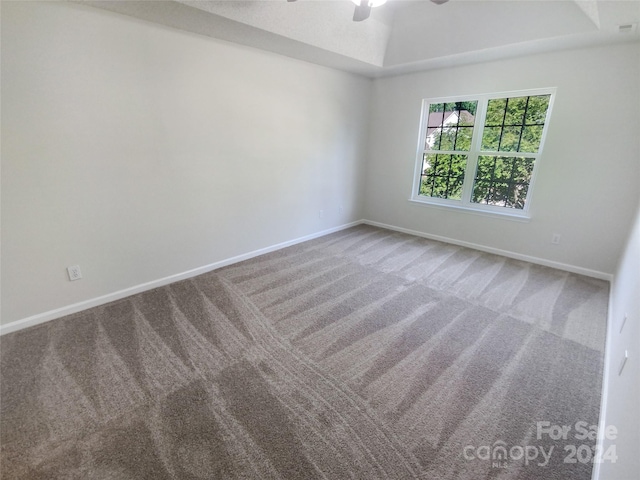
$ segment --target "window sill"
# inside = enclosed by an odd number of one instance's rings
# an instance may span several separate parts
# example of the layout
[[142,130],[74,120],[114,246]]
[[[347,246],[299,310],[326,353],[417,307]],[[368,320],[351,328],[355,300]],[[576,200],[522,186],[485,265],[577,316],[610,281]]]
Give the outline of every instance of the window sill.
[[411,197],[408,201],[412,203],[430,207],[435,207],[440,209],[453,210],[469,214],[484,216],[525,223],[530,222],[531,218],[529,214],[518,214],[507,212],[492,211],[483,209],[445,203],[437,203],[432,201],[412,198]]

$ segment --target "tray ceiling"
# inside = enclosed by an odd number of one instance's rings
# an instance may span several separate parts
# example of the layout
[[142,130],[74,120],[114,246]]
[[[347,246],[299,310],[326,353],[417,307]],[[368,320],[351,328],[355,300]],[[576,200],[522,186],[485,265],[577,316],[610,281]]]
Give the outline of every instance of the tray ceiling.
[[[533,0],[451,0],[441,6],[426,0],[390,0],[384,5],[373,9],[371,17],[363,22],[352,22],[354,4],[349,0],[264,0],[252,1],[136,0],[130,1],[87,0],[78,2],[145,20],[339,69],[374,77],[476,62],[554,50],[601,44],[640,40],[637,25],[640,20],[640,0]],[[631,27],[621,32],[620,25]]]

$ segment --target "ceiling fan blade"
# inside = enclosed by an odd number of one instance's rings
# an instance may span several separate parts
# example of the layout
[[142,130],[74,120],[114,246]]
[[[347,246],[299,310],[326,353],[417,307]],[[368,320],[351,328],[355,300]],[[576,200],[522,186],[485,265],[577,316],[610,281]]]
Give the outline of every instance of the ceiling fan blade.
[[434,3],[438,5],[440,5],[445,3],[449,1],[450,0],[430,0]]
[[371,11],[371,7],[369,4],[369,0],[361,0],[359,5],[356,6],[354,12],[353,21],[362,21],[369,18]]

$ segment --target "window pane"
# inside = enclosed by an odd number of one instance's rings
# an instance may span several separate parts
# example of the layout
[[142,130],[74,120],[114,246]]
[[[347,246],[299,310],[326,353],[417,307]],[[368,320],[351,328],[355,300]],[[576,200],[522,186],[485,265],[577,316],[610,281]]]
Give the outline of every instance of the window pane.
[[440,145],[439,150],[446,150],[448,151],[453,150],[456,132],[455,128],[445,126],[441,131],[439,136],[440,140]]
[[493,169],[493,160],[486,160],[491,158],[492,159],[496,157],[479,157],[476,170],[476,181],[482,181],[486,179],[489,180],[491,177]]
[[448,197],[450,199],[456,200],[460,200],[461,198],[463,181],[463,177],[459,177],[455,178],[450,178],[449,190]]
[[528,190],[528,184],[516,184],[510,189],[506,207],[507,206],[513,208],[519,209],[523,209],[525,205],[525,202]]
[[468,151],[470,150],[473,131],[473,126],[462,126],[457,129],[457,135],[455,143],[454,150],[463,151]]
[[515,97],[506,99],[493,99],[488,101],[487,114],[483,136],[482,149],[487,151],[524,152],[537,153],[539,149],[550,95],[527,97]]
[[428,128],[428,132],[425,145],[425,150],[435,150],[439,149],[440,145],[440,130],[436,129]]
[[433,159],[433,175],[440,176],[448,176],[450,165],[450,155],[434,155],[435,159]]
[[513,160],[509,158],[501,157],[497,157],[495,162],[494,173],[494,181],[508,181],[511,177],[512,170],[513,164]]
[[460,102],[438,103],[429,105],[429,113],[427,123],[427,134],[425,144],[425,150],[466,151],[470,149],[476,110],[477,110],[477,101],[471,101],[467,102]]
[[513,181],[519,183],[528,183],[532,175],[534,162],[533,159],[525,158],[519,158],[515,163],[513,171]]
[[518,147],[520,139],[520,135],[521,127],[509,127],[505,126],[502,131],[502,137],[500,141],[499,151],[519,151]]
[[550,95],[544,95],[540,96],[535,96],[529,97],[529,105],[527,110],[527,114],[525,118],[525,124],[529,125],[536,124],[544,124],[548,108],[550,97]]
[[440,149],[440,141],[441,129],[445,119],[444,103],[438,103],[434,104],[429,104],[429,110],[427,136],[425,149]]
[[486,120],[484,126],[500,126],[503,124],[504,114],[506,103],[506,99],[492,99],[488,101]]
[[509,187],[507,183],[494,183],[492,187],[490,204],[500,206],[506,206],[506,199],[508,195]]
[[432,196],[432,188],[431,179],[427,177],[423,176],[422,175],[419,191],[419,195],[424,196]]
[[454,112],[452,111],[456,110],[456,104],[455,102],[445,103],[445,111],[450,112]]
[[542,136],[543,126],[525,126],[523,129],[522,139],[519,151],[533,153],[537,153],[539,148]]
[[473,102],[463,102],[458,106],[461,108],[460,113],[460,117],[459,126],[474,126],[475,115],[477,107],[477,102],[475,101]]
[[429,112],[428,127],[436,127],[442,125],[443,121],[444,111],[444,103],[439,103],[437,104],[430,104],[429,108]]
[[498,151],[500,138],[502,127],[485,127],[483,136],[482,147],[483,150],[494,151]]
[[480,156],[478,160],[472,198],[472,202],[476,203],[522,209],[525,204],[527,192],[533,169],[534,159],[530,158],[498,156]]
[[419,188],[419,195],[442,198],[446,198],[458,200],[461,198],[462,186],[464,179],[464,173],[466,166],[466,155],[434,154],[425,154],[423,157],[423,164],[420,187]]
[[474,186],[472,202],[477,203],[488,203],[484,200],[489,196],[489,189],[490,183],[484,182],[476,182]]
[[451,166],[450,175],[459,177],[463,177],[466,167],[467,159],[466,155],[451,155]]
[[505,125],[522,125],[524,121],[525,109],[527,105],[527,97],[517,97],[515,98],[509,98],[508,101],[507,114],[505,118]]

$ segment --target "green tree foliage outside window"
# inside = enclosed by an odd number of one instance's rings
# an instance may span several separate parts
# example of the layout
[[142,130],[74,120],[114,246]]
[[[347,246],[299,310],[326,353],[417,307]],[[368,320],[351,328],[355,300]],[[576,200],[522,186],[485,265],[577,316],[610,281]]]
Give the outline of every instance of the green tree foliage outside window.
[[486,118],[483,133],[482,150],[487,151],[497,151],[537,153],[539,148],[550,97],[549,95],[538,96],[492,99],[488,101]]
[[475,115],[477,108],[477,101],[472,102],[438,103],[430,105],[427,136],[427,149],[434,149],[442,151],[469,151],[473,133]]
[[[519,209],[524,209],[535,162],[535,156],[539,151],[550,102],[551,94],[502,98],[488,98],[483,105],[486,110],[484,122],[479,131],[481,138],[480,147],[471,158],[476,162],[470,202]],[[418,195],[453,200],[461,200],[465,179],[465,171],[473,148],[473,136],[479,101],[429,103],[428,120]]]
[[491,156],[480,156],[478,160],[472,200],[473,202],[522,209],[524,205],[533,169],[534,162],[533,158]]
[[461,199],[462,188],[466,163],[466,155],[434,154],[425,154],[423,161],[424,168],[420,186],[420,194],[433,197],[457,199]]
[[468,102],[436,103],[430,105],[425,149],[457,153],[424,154],[419,191],[419,195],[459,200],[461,197],[467,160],[466,152],[470,150],[478,101]]

